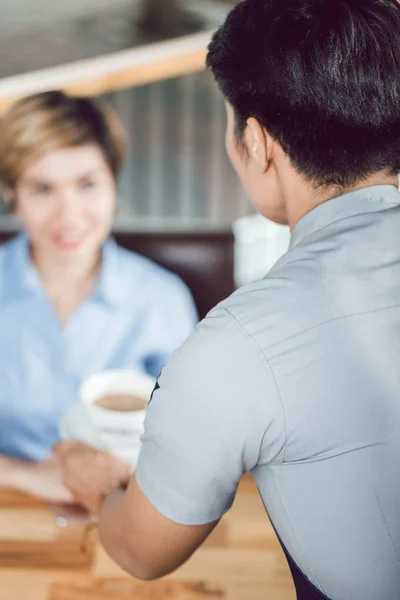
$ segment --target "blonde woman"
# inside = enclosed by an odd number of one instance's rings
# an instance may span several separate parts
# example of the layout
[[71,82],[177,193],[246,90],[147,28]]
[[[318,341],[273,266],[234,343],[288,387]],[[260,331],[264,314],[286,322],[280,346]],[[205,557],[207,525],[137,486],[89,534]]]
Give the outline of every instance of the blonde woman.
[[15,487],[54,501],[68,501],[70,496],[61,483],[59,467],[52,458],[52,449],[58,438],[58,425],[63,413],[75,403],[81,381],[93,372],[114,368],[138,369],[155,376],[174,349],[180,345],[194,327],[196,314],[191,296],[181,280],[147,260],[121,248],[109,237],[117,203],[116,182],[125,157],[124,132],[115,114],[87,99],[71,98],[59,92],[51,92],[24,99],[15,105],[0,124],[0,177],[6,201],[25,231],[0,249],[0,487]]

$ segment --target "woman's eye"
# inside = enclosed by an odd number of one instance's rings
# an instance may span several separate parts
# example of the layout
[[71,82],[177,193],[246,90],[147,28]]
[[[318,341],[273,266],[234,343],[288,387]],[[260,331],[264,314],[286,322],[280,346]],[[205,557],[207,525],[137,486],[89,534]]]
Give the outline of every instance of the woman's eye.
[[94,188],[96,184],[92,179],[84,179],[79,182],[79,189],[84,190],[86,190]]
[[51,186],[50,186],[46,184],[38,184],[34,187],[33,191],[34,195],[48,195],[51,191]]

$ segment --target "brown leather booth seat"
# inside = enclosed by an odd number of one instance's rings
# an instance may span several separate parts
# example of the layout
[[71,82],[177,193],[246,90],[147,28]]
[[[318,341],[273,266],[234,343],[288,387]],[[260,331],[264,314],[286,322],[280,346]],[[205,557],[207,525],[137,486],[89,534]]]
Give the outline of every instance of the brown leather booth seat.
[[[194,233],[155,233],[148,232],[144,233],[116,233],[115,236],[119,244],[151,259],[180,276],[188,286],[192,293],[201,319],[210,309],[223,299],[232,293],[234,289],[234,241],[232,233],[228,232]],[[0,244],[15,234],[12,232],[0,232]]]

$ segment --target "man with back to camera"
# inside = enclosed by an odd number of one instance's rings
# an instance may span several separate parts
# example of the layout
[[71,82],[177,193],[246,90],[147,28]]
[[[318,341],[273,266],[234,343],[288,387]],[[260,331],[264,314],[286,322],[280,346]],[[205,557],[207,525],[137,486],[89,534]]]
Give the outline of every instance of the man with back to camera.
[[[138,578],[153,579],[175,570],[196,550],[231,506],[242,474],[251,472],[286,553],[300,599],[361,600],[396,600],[400,595],[400,201],[397,174],[400,170],[400,7],[395,0],[247,0],[235,7],[211,42],[207,62],[225,98],[228,116],[226,144],[229,156],[256,208],[275,222],[288,223],[292,232],[290,248],[263,280],[240,289],[211,312],[163,370],[148,410],[142,451],[134,478],[121,482],[92,449],[66,444],[57,449],[64,466],[65,481],[78,500],[99,514],[100,535],[105,548],[121,566]],[[84,463],[88,477],[82,477]]]

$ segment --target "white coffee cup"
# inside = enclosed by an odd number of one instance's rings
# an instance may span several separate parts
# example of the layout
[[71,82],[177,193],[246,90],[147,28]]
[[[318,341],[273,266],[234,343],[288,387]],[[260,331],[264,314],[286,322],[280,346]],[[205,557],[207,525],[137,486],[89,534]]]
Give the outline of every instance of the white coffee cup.
[[[143,433],[145,413],[145,406],[149,400],[155,385],[155,381],[152,377],[139,372],[124,370],[110,370],[91,375],[82,385],[80,389],[81,402],[65,415],[61,424],[61,439],[73,439],[113,453],[125,462],[134,467],[137,461],[141,444],[140,439]],[[111,410],[97,405],[96,402],[110,395],[132,395],[143,398],[143,408],[138,410],[126,411]]]

